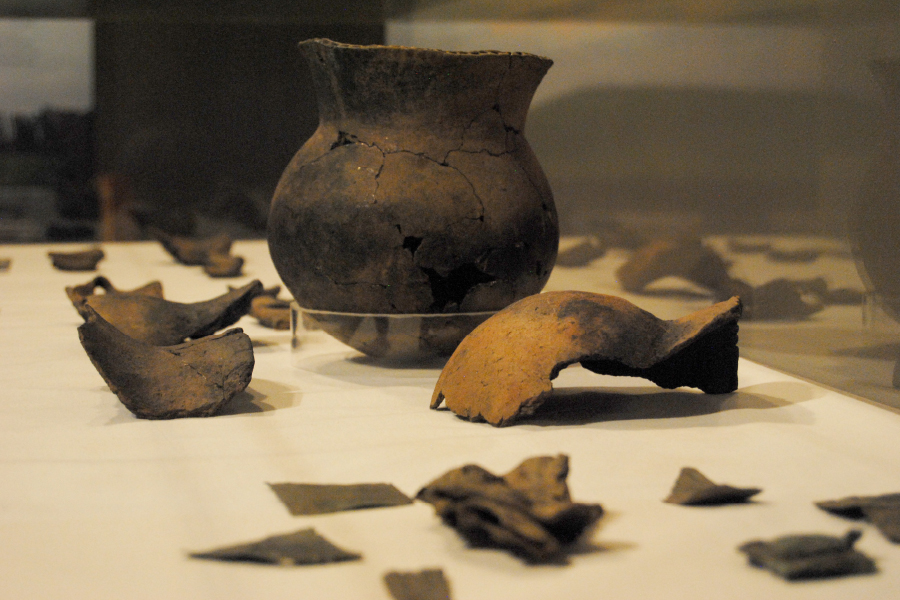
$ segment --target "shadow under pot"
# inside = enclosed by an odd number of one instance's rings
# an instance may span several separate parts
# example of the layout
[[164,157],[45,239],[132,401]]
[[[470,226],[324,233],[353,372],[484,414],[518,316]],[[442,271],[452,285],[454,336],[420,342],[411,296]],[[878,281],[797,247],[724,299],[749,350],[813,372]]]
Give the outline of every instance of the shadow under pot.
[[532,96],[553,61],[524,53],[456,52],[389,46],[353,46],[316,38],[300,43],[316,88],[320,118],[319,128],[289,163],[275,191],[268,222],[269,250],[280,277],[303,309],[372,315],[447,313],[494,311],[543,289],[555,262],[559,236],[557,216],[550,187],[522,131]]

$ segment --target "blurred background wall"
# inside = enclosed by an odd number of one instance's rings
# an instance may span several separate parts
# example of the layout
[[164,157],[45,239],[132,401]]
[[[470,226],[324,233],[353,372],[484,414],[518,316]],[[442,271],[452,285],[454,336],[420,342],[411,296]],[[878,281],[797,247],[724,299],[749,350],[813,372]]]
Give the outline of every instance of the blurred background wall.
[[183,234],[228,229],[239,236],[262,236],[268,201],[281,170],[317,124],[315,99],[295,43],[318,35],[352,43],[388,43],[467,50],[492,48],[540,53],[556,61],[533,101],[526,132],[554,188],[564,234],[589,233],[614,222],[706,233],[812,232],[839,235],[864,183],[884,129],[883,100],[867,66],[872,59],[900,56],[900,8],[894,0],[731,0],[713,3],[696,0],[336,0],[328,3],[280,0],[223,0],[214,4],[192,0],[0,0],[0,240],[140,238],[149,223]]

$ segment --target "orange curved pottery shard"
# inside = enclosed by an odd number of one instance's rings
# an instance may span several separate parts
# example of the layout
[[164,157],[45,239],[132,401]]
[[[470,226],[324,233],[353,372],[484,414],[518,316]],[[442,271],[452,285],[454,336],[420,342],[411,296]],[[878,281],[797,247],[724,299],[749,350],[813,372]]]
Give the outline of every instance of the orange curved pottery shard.
[[565,291],[535,295],[516,302],[487,320],[464,339],[444,367],[432,397],[431,408],[436,409],[443,403],[457,415],[473,421],[486,421],[499,427],[534,412],[552,390],[551,382],[565,366],[580,362],[586,368],[600,374],[643,377],[664,388],[695,387],[707,393],[728,393],[737,389],[738,322],[741,312],[740,298],[734,297],[676,320],[664,321],[621,298],[585,292]]

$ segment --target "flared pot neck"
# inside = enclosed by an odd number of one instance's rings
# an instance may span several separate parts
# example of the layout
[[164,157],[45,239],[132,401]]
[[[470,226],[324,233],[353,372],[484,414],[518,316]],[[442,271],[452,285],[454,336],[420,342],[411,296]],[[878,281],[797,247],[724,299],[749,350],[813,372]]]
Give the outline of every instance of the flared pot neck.
[[321,122],[338,124],[353,123],[366,127],[389,127],[402,123],[423,127],[470,123],[487,111],[496,111],[507,130],[522,130],[533,94],[552,63],[549,59],[530,54],[487,51],[461,52],[383,45],[364,46],[344,44],[325,39],[312,39],[300,43],[300,48],[310,66],[318,98]]

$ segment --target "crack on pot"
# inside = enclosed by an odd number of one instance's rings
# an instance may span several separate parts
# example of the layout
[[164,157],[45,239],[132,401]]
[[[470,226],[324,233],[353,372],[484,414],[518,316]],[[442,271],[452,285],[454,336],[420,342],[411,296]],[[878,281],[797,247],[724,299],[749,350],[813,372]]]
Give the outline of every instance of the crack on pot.
[[471,290],[478,285],[492,282],[498,279],[486,273],[473,263],[468,263],[455,268],[445,276],[440,275],[436,270],[429,268],[420,269],[427,275],[431,289],[433,301],[431,309],[437,312],[443,311],[450,304],[459,306]]

